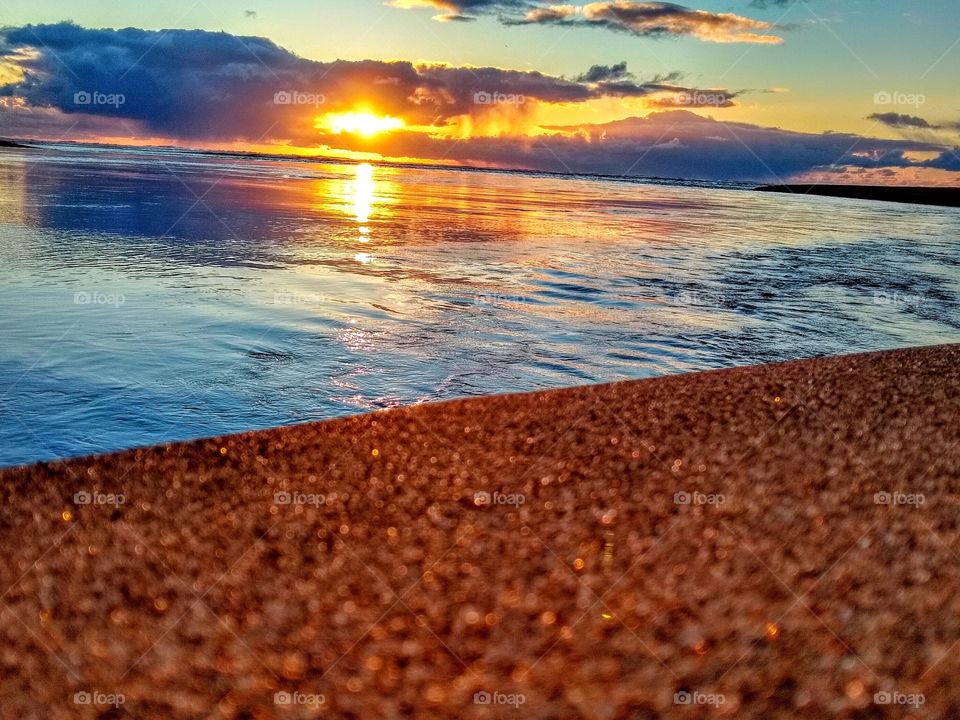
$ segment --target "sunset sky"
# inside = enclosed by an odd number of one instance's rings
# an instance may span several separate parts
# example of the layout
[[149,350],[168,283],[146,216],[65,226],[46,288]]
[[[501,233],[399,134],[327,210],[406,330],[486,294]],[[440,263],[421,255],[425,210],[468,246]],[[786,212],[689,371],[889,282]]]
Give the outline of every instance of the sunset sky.
[[0,19],[0,136],[314,153],[369,159],[385,158],[574,172],[753,181],[812,179],[845,182],[960,184],[960,95],[960,10],[954,0],[705,0],[690,5],[622,0],[576,4],[530,0],[244,0],[170,0],[160,3],[1,0]]

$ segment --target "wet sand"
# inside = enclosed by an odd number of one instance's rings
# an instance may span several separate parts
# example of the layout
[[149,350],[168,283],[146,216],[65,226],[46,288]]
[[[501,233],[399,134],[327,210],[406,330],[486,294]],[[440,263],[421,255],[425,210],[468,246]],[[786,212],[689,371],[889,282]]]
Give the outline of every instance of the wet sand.
[[960,188],[950,187],[865,186],[855,185],[790,184],[757,187],[757,191],[871,200],[902,203],[934,205],[952,207],[960,207]]
[[433,404],[328,422],[0,472],[0,692],[2,717],[449,718],[880,718],[960,717],[960,503],[960,345],[729,370],[535,394]]

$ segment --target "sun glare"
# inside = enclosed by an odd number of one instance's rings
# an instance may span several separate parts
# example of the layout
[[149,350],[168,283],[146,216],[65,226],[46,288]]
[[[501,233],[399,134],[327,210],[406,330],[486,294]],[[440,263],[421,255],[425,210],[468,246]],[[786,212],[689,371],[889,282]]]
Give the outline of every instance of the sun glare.
[[365,112],[348,112],[350,113],[329,114],[318,120],[317,127],[325,129],[335,134],[351,133],[366,137],[371,137],[380,133],[396,130],[403,127],[404,123],[403,119],[387,116],[379,116]]
[[[373,167],[365,162],[356,166],[356,178],[353,184],[353,211],[358,223],[363,226],[369,221],[375,200],[375,182],[373,178]],[[366,235],[366,227],[361,227],[361,235]],[[365,237],[360,240],[366,241]]]

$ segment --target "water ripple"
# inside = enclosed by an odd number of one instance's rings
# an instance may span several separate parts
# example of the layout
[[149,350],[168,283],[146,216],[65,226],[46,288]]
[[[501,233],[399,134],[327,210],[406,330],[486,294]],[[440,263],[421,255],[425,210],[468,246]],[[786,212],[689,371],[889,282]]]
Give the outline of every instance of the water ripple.
[[0,464],[5,465],[298,422],[445,398],[556,387],[828,354],[960,340],[960,211],[828,198],[795,198],[722,188],[516,174],[219,157],[163,151],[135,152],[67,146],[0,153]]

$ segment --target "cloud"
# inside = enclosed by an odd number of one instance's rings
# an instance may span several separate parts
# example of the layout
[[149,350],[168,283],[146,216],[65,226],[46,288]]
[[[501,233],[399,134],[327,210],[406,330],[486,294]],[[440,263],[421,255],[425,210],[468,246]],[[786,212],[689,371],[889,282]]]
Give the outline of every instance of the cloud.
[[391,6],[404,9],[417,8],[431,8],[442,12],[433,19],[440,21],[470,21],[475,20],[477,14],[492,13],[504,11],[518,11],[528,8],[531,3],[526,0],[390,0],[387,4]]
[[[0,29],[0,77],[0,122],[7,136],[88,139],[128,137],[199,146],[291,146],[335,152],[360,151],[392,158],[417,158],[536,170],[769,182],[833,168],[959,170],[954,150],[931,141],[876,139],[841,133],[811,134],[706,118],[682,109],[608,123],[536,127],[530,118],[538,103],[584,103],[603,98],[642,98],[648,106],[667,108],[727,108],[745,90],[686,87],[679,72],[640,80],[622,63],[594,66],[572,80],[532,71],[367,60],[319,62],[299,57],[266,39],[200,31],[95,30],[64,23]],[[407,121],[407,128],[369,138],[318,129],[317,119],[328,113],[353,111],[363,107]]]
[[931,129],[935,127],[923,118],[892,112],[886,113],[877,113],[870,115],[867,119],[876,121],[894,128],[912,128]]
[[954,172],[960,172],[960,147],[954,147],[942,153],[937,157],[925,162],[922,166],[936,169]]
[[672,95],[651,99],[648,103],[651,107],[663,109],[676,108],[726,108],[735,106],[734,99],[741,93],[723,89],[691,90],[679,89]]
[[633,76],[627,71],[627,64],[625,61],[611,66],[594,65],[589,70],[578,77],[577,80],[581,82],[595,82],[620,80],[628,78]]
[[886,113],[875,113],[866,118],[897,129],[906,131],[917,130],[942,130],[954,132],[960,131],[960,121],[933,123],[921,117],[891,112]]
[[308,145],[317,142],[314,116],[369,105],[382,114],[401,116],[407,123],[442,128],[459,116],[503,115],[512,108],[490,108],[485,96],[507,96],[515,99],[511,113],[521,118],[536,103],[581,103],[604,97],[632,98],[703,91],[678,85],[679,72],[639,82],[627,69],[626,63],[592,68],[573,81],[532,71],[403,62],[361,61],[318,62],[301,58],[264,38],[188,30],[148,31],[130,28],[121,30],[86,29],[70,23],[9,28],[0,31],[0,65],[14,66],[16,79],[0,87],[0,97],[16,97],[36,108],[54,108],[70,116],[102,116],[141,126],[150,134],[181,138],[258,141],[285,140]]
[[[551,168],[540,165],[540,169],[557,169],[558,164],[576,172],[647,175],[669,177],[768,182],[785,181],[805,172],[832,167],[938,167],[948,164],[949,152],[939,145],[912,141],[875,139],[844,133],[813,134],[705,118],[689,111],[675,110],[603,124],[556,127],[557,136],[542,141],[550,150],[535,154],[540,162],[550,165],[550,156],[556,155]],[[918,162],[909,160],[904,154],[911,151],[940,153],[936,161]],[[663,153],[665,143],[671,145],[670,153]]]
[[781,44],[781,37],[769,33],[777,28],[771,23],[730,13],[719,13],[692,9],[670,2],[641,2],[634,0],[610,0],[579,5],[537,2],[533,0],[393,0],[390,4],[395,7],[406,8],[429,7],[443,12],[434,19],[443,20],[475,19],[478,15],[489,14],[497,15],[502,23],[509,25],[537,24],[544,25],[575,25],[604,28],[645,37],[692,37],[706,42],[733,43]]
[[572,5],[560,5],[562,6],[544,7],[535,7],[528,10],[523,20],[519,20],[507,21],[508,24],[544,24],[555,23],[557,24],[568,23],[575,19],[580,9],[576,6]]
[[689,36],[708,42],[721,43],[742,43],[779,44],[784,41],[778,36],[759,33],[775,28],[771,23],[744,17],[731,13],[713,13],[701,10],[693,10],[672,3],[658,2],[635,2],[631,0],[617,0],[610,2],[595,2],[579,7],[568,6],[560,18],[531,11],[524,22],[543,23],[580,24],[604,27],[646,37]]

